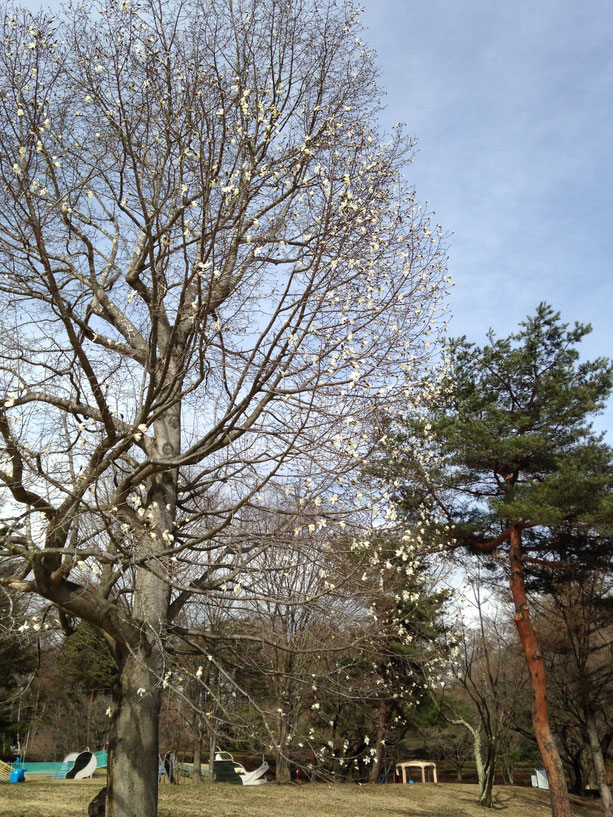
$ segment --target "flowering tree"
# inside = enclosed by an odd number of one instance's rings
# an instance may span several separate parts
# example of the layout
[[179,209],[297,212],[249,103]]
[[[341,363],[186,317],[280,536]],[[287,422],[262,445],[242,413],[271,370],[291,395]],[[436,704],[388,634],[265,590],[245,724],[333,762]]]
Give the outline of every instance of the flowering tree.
[[[354,489],[350,476],[367,454],[369,418],[379,403],[417,402],[431,335],[442,319],[439,303],[446,282],[440,234],[398,175],[412,148],[398,131],[384,143],[371,127],[379,106],[372,58],[360,40],[359,11],[349,3],[267,0],[192,0],[170,3],[105,1],[68,7],[60,21],[11,8],[4,18],[0,77],[1,275],[0,424],[5,515],[18,531],[1,551],[18,566],[6,580],[13,590],[42,595],[67,616],[81,618],[100,628],[113,648],[121,679],[113,706],[108,815],[156,814],[157,725],[167,629],[194,596],[257,594],[257,579],[270,538],[244,535],[252,507],[273,509],[285,540],[326,529],[351,539],[352,519],[368,500]],[[383,518],[386,504],[371,504],[369,516]],[[282,502],[291,493],[298,497],[297,512]]]
[[[282,541],[274,515],[270,509],[249,516],[249,538],[269,536],[269,547],[259,555],[257,571],[245,574],[239,595],[222,599],[211,594],[210,603],[197,596],[182,607],[181,620],[174,621],[170,631],[180,639],[180,651],[194,650],[191,666],[169,667],[164,683],[182,697],[184,710],[191,710],[190,721],[211,724],[222,747],[225,740],[255,739],[257,750],[266,744],[275,761],[277,781],[290,779],[290,767],[300,766],[309,774],[329,779],[359,770],[378,780],[384,748],[394,723],[406,730],[406,714],[417,701],[416,678],[444,652],[434,623],[443,597],[432,592],[433,576],[414,576],[414,562],[402,563],[392,555],[400,544],[398,540],[384,541],[379,529],[376,555],[372,544],[352,538],[348,552],[346,537],[322,531],[292,533],[291,539]],[[184,695],[180,691],[189,676],[195,693]]]

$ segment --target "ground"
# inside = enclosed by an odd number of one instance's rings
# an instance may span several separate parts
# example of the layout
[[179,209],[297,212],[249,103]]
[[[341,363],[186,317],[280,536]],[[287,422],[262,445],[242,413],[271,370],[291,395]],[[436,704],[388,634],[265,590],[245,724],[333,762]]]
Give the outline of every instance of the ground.
[[[472,784],[443,784],[389,785],[338,785],[312,784],[279,786],[274,784],[257,787],[242,787],[223,784],[182,785],[178,786],[160,785],[159,817],[308,817],[483,817],[489,813],[478,805],[477,787]],[[86,817],[88,803],[101,787],[101,781],[50,781],[0,785],[0,817]],[[495,786],[495,812],[503,817],[549,817],[551,811],[547,792],[521,787]],[[573,817],[598,817],[602,813],[598,801],[593,802],[572,798]]]

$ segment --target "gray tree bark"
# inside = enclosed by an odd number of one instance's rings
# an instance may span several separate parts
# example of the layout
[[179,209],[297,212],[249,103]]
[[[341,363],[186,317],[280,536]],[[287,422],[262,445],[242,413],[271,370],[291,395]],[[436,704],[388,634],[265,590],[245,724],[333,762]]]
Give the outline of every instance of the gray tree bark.
[[374,783],[378,782],[381,771],[384,749],[385,731],[387,722],[388,700],[380,700],[375,746],[375,753],[369,777],[369,782]]
[[209,745],[209,778],[210,782],[215,782],[214,771],[214,762],[216,750],[216,740],[217,736],[216,732],[213,728],[210,734]]
[[[115,700],[109,754],[107,817],[154,817],[157,813],[158,742],[158,719],[161,697],[159,687],[152,688],[156,680],[149,666],[151,655],[145,650],[139,653],[129,654],[123,658]],[[143,694],[140,690],[152,690]]]
[[281,714],[278,723],[277,734],[278,746],[275,750],[276,773],[275,776],[277,782],[289,782],[291,779],[291,774],[288,762],[284,755],[284,751],[287,745],[288,726],[284,718]]
[[193,762],[191,777],[193,783],[200,783],[202,779],[201,770],[201,761],[202,737],[198,724],[194,741]]
[[586,703],[584,709],[590,748],[594,764],[594,768],[601,797],[601,801],[604,817],[613,817],[613,798],[611,789],[607,782],[606,771],[602,749],[599,738],[594,714],[588,702]]
[[495,774],[496,760],[495,751],[491,745],[488,749],[486,758],[483,767],[482,779],[480,779],[480,794],[479,801],[481,805],[488,808],[492,808],[492,792]]

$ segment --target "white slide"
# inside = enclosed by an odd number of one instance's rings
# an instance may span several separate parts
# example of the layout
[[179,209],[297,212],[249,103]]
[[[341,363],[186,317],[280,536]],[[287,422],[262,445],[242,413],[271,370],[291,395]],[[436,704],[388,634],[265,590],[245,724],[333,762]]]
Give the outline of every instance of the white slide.
[[[94,754],[88,750],[84,752],[78,753],[74,756],[74,764],[70,770],[66,773],[66,779],[82,779],[92,777],[97,767],[97,760]],[[71,753],[65,760],[65,762],[71,762],[75,753]]]
[[245,786],[252,786],[265,784],[267,782],[264,776],[266,772],[269,768],[269,764],[264,760],[263,763],[255,770],[251,772],[246,772],[246,769],[239,773]]
[[269,768],[269,764],[263,759],[262,763],[256,770],[249,772],[241,765],[235,762],[231,753],[219,751],[215,753],[213,768],[217,763],[220,766],[227,766],[221,778],[221,772],[214,771],[214,774],[220,774],[220,779],[226,782],[239,783],[245,786],[255,786],[265,784],[267,781],[264,775]]

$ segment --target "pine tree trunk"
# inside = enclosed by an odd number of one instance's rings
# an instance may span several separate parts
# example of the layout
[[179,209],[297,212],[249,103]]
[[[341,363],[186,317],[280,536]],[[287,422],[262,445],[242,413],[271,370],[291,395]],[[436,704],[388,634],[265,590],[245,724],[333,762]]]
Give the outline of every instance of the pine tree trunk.
[[606,771],[602,749],[598,735],[597,728],[593,712],[589,704],[586,703],[584,708],[590,748],[594,764],[594,768],[601,797],[602,810],[605,817],[613,817],[613,797],[606,778]]
[[510,534],[510,585],[515,607],[515,620],[529,671],[533,693],[533,726],[537,743],[549,782],[552,811],[552,817],[571,817],[567,788],[560,757],[549,726],[546,682],[544,661],[540,651],[535,631],[530,619],[529,607],[525,593],[522,545],[520,531],[512,526]]
[[380,777],[384,748],[385,733],[387,721],[388,705],[388,701],[385,699],[380,701],[375,746],[375,753],[372,766],[370,771],[369,782],[373,783],[377,783]]

